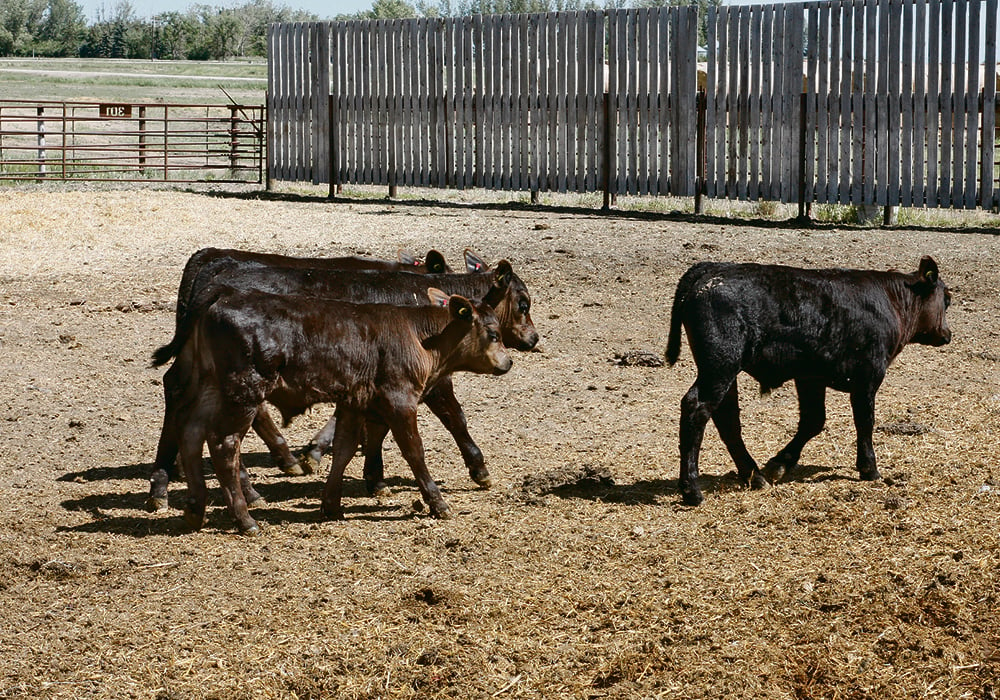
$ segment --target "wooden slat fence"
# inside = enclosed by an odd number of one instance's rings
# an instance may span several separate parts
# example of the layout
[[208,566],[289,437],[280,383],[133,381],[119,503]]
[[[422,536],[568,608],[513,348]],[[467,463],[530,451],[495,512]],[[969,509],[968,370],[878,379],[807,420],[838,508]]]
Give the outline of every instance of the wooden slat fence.
[[707,127],[708,173],[705,192],[711,197],[850,204],[969,208],[998,206],[995,157],[997,0],[836,0],[775,5],[723,6],[708,13]]
[[270,26],[267,34],[268,56],[280,58],[268,62],[267,124],[268,162],[268,179],[297,181],[326,182],[329,170],[329,131],[328,102],[330,79],[330,43],[328,23],[296,23]]
[[697,14],[694,7],[608,11],[607,38],[609,47],[607,91],[611,138],[608,144],[609,165],[616,176],[610,191],[617,194],[658,194],[693,195],[696,181],[697,69]]
[[509,190],[693,196],[788,202],[971,208],[1000,206],[996,157],[998,0],[827,0],[763,5],[726,5],[709,9],[704,99],[698,99],[697,9],[690,7],[273,25],[269,32],[269,173],[272,178],[343,184],[402,185]]
[[[523,191],[594,192],[694,195],[696,104],[685,97],[696,94],[697,18],[696,7],[629,10],[273,25],[269,31],[273,150],[271,174],[277,179],[311,179],[315,182],[495,189]],[[305,136],[323,116],[314,99],[319,83],[299,63],[306,55],[319,56],[324,31],[330,36],[329,92],[331,96],[329,140],[321,145]],[[324,147],[333,160],[320,161]],[[612,105],[609,124],[605,94]],[[609,43],[617,48],[606,56]]]

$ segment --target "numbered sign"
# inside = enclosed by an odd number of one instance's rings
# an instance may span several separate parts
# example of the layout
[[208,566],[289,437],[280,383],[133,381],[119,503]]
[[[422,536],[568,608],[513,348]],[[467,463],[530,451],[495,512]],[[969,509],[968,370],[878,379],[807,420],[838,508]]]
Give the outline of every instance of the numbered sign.
[[132,105],[128,104],[100,104],[99,109],[101,118],[110,119],[127,119],[132,117]]

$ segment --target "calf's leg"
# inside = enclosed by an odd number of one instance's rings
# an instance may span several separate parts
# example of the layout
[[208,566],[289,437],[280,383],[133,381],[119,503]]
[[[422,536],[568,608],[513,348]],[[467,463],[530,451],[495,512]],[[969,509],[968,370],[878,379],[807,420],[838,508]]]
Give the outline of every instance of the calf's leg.
[[455,440],[473,481],[484,488],[491,488],[492,482],[485,464],[482,452],[469,433],[466,418],[454,392],[452,380],[449,376],[441,379],[425,396],[423,400],[428,407],[439,419]]
[[240,467],[240,455],[241,433],[223,435],[209,434],[208,445],[215,471],[228,507],[242,534],[251,536],[260,535],[260,528],[249,514],[244,488],[249,485],[249,479]]
[[384,480],[384,465],[382,449],[385,438],[389,431],[388,425],[382,422],[368,420],[365,425],[365,449],[364,476],[367,492],[372,496],[387,496],[392,493]]
[[276,464],[283,473],[293,476],[300,476],[313,471],[308,471],[293,457],[285,439],[278,429],[266,408],[262,404],[258,409],[252,426],[254,430],[263,440]]
[[[696,381],[682,399],[679,442],[681,458],[680,472],[678,486],[685,504],[695,506],[703,502],[703,495],[698,482],[699,475],[698,458],[706,424],[728,394],[731,386],[736,380],[736,373],[720,366],[713,368],[712,376],[708,376],[700,371]],[[732,418],[724,415],[723,423],[728,420]]]
[[720,436],[736,465],[739,476],[744,485],[756,489],[765,488],[767,484],[755,461],[749,453],[742,438],[739,406],[738,385],[734,380],[721,402],[711,415]]
[[[466,418],[460,404],[455,396],[451,377],[445,377],[429,391],[423,400],[454,438],[473,481],[487,489],[492,483],[482,452],[469,433]],[[374,495],[383,489],[388,490],[384,483],[384,474],[381,463],[381,446],[388,428],[380,431],[382,437],[378,438],[378,433],[368,433],[365,438],[366,452],[365,476],[370,494]],[[320,462],[323,454],[327,453],[333,440],[336,419],[332,417],[303,451],[300,462],[309,474]]]
[[168,486],[172,473],[175,481],[178,475],[176,465],[178,450],[177,437],[175,428],[172,424],[173,418],[165,415],[158,444],[153,468],[150,477],[150,492],[146,502],[147,508],[152,512],[167,510],[168,506]]
[[336,415],[333,415],[303,450],[299,458],[299,463],[304,471],[310,474],[320,467],[323,455],[331,450],[335,434],[337,419]]
[[342,482],[345,469],[355,455],[364,419],[359,412],[338,407],[336,425],[331,449],[332,457],[331,468],[323,492],[321,503],[321,514],[325,519],[336,520],[343,519],[342,496]]
[[768,461],[765,467],[765,474],[771,482],[775,483],[798,464],[802,450],[807,442],[822,431],[826,421],[825,400],[825,385],[821,382],[804,379],[796,379],[795,383],[799,406],[799,420],[797,430],[790,442]]
[[407,410],[400,411],[389,417],[387,421],[394,438],[413,473],[421,493],[432,515],[442,519],[450,518],[450,510],[437,485],[430,476],[426,466],[424,449],[417,427],[416,405]]
[[681,459],[678,487],[681,493],[683,502],[688,505],[698,506],[704,499],[698,481],[699,473],[698,458],[705,427],[712,413],[711,409],[699,399],[698,385],[696,381],[682,399],[679,438],[679,444]]
[[862,480],[871,481],[878,481],[881,477],[876,465],[876,458],[873,446],[874,414],[874,400],[878,385],[865,386],[851,392],[850,397],[853,415],[857,436],[857,452],[856,467]]
[[168,484],[170,480],[177,480],[179,476],[177,466],[179,436],[177,427],[176,388],[179,369],[175,363],[166,372],[163,377],[164,397],[164,416],[153,468],[150,477],[150,493],[146,503],[149,510],[154,512],[168,509]]
[[192,421],[180,430],[179,451],[179,458],[185,477],[188,489],[188,493],[184,511],[184,519],[188,526],[194,530],[199,530],[205,523],[207,492],[204,475],[202,468],[202,450],[205,440],[204,434],[197,421]]
[[239,482],[246,502],[249,507],[258,507],[267,505],[267,501],[257,492],[253,486],[248,473],[243,465],[240,459],[239,451],[237,451]]

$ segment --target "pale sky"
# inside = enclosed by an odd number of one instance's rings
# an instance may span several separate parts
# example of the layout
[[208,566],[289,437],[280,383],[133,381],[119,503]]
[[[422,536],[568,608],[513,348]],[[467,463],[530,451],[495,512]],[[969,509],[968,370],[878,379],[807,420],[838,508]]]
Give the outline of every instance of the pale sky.
[[[340,14],[347,14],[369,9],[372,5],[373,0],[271,0],[275,8],[284,6],[294,10],[299,9],[314,13],[322,19],[328,19]],[[247,4],[240,0],[129,0],[138,18],[147,18],[162,12],[183,11],[197,4],[207,5],[213,7],[236,7]],[[99,9],[103,7],[106,14],[110,14],[118,0],[77,0],[84,10],[84,14],[88,21],[93,21]]]
[[[349,14],[364,10],[370,9],[374,0],[272,0],[273,6],[305,10],[315,14],[321,19],[330,19],[340,14]],[[172,11],[184,11],[197,4],[207,5],[213,7],[237,7],[246,4],[245,0],[129,0],[137,16],[141,18],[148,18],[158,13]],[[119,0],[76,0],[82,6],[87,21],[93,21],[99,8],[103,7],[108,15]],[[723,5],[748,4],[763,0],[723,0]],[[788,2],[793,0],[771,0],[771,2]]]

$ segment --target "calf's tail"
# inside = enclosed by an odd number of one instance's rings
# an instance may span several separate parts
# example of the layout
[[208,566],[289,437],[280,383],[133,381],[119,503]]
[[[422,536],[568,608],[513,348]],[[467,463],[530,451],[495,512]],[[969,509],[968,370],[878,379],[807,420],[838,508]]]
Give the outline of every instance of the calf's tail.
[[152,367],[159,367],[165,364],[178,355],[190,336],[198,318],[203,311],[215,303],[227,288],[223,286],[211,286],[204,289],[193,299],[191,304],[185,307],[183,313],[177,312],[175,334],[169,343],[156,349],[152,356]]
[[713,264],[708,262],[701,262],[688,269],[680,279],[676,288],[671,310],[670,327],[665,355],[667,363],[671,366],[678,360],[681,350],[682,314],[682,308],[692,288],[705,272]]
[[169,343],[158,348],[153,353],[151,366],[155,368],[164,365],[177,355],[181,345],[178,334],[175,334]]
[[668,365],[673,366],[678,359],[681,351],[681,333],[682,327],[680,309],[682,300],[679,291],[675,295],[671,311],[670,326],[668,341],[665,354]]

